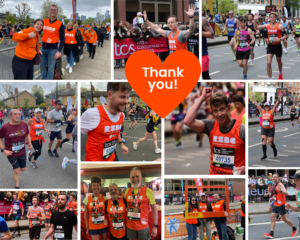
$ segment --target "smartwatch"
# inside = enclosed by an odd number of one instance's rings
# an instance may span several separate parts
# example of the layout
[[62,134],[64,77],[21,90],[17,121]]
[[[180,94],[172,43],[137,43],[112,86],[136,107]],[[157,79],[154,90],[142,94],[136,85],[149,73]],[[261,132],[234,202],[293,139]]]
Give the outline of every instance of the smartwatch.
[[158,228],[158,225],[152,225],[157,228]]
[[5,150],[5,147],[4,149],[1,149],[2,154]]

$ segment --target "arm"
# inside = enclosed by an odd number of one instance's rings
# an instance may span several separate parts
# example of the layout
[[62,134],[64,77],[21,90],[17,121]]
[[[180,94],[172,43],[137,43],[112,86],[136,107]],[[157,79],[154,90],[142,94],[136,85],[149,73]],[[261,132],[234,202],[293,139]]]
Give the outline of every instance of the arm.
[[288,193],[283,184],[281,183],[277,184],[280,186],[278,186],[280,191],[281,191],[282,194],[287,195],[288,195]]
[[255,37],[253,31],[250,29],[248,29],[248,32],[250,36],[251,40],[250,46],[251,45],[255,43]]
[[32,125],[32,121],[34,120],[30,119],[27,121],[27,126],[28,126]]
[[147,17],[147,14],[145,10],[143,12],[144,16],[144,20],[152,29],[153,30],[160,34],[162,36],[166,37],[165,32],[166,31],[162,29],[157,26],[149,21]]
[[44,238],[44,240],[48,239],[54,231],[54,224],[51,224],[51,226]]
[[253,92],[251,92],[251,99],[254,104],[255,104],[259,111],[259,112],[263,112],[263,110],[254,98],[253,96]]
[[[187,112],[186,116],[184,119],[184,124],[188,126],[194,130],[194,131],[201,132],[204,130],[205,126],[202,120],[196,120],[196,117],[199,110],[204,101],[212,95],[212,89],[210,88],[203,88],[203,91],[201,96],[197,101],[196,103],[192,105],[191,109]],[[210,92],[205,92],[208,91]]]
[[203,27],[205,31],[202,31],[202,34],[204,37],[213,39],[214,37],[214,32],[209,23],[207,19],[206,18],[202,18],[202,29]]
[[26,137],[28,144],[28,149],[32,149],[31,138],[29,133]]
[[[65,42],[65,28],[63,24],[61,24],[59,31],[59,41],[60,39],[59,44],[58,50],[56,54],[59,54],[59,56],[61,52]],[[58,56],[56,59],[59,58]]]
[[41,210],[41,217],[38,218],[40,219],[38,220],[45,221],[45,213],[43,207]]
[[20,42],[25,40],[29,38],[30,38],[29,35],[29,33],[25,32],[25,33],[21,31],[13,35],[13,40],[16,42]]
[[262,30],[266,28],[268,26],[266,25],[259,25],[258,27],[257,22],[257,21],[259,18],[259,13],[256,13],[254,17],[254,24],[253,22],[254,26],[254,29],[257,30]]
[[9,230],[5,232],[4,233],[4,237],[2,237],[2,240],[8,240],[12,239],[12,236],[10,230]]
[[128,149],[123,142],[123,141],[120,134],[118,136],[118,144],[119,142],[121,147],[124,151],[123,150],[123,154],[127,154],[128,153]]
[[293,206],[289,204],[284,205],[286,206],[286,209],[290,209],[295,212],[299,212],[298,205],[299,203],[297,199],[298,193],[298,192],[297,190],[295,194],[296,198],[296,206]]
[[[156,204],[152,204],[149,206],[151,206],[153,217],[153,225],[155,225],[159,224],[158,223],[158,211],[156,207]],[[152,237],[156,237],[157,235],[157,227],[155,227],[153,226],[152,231],[151,237],[152,235]]]
[[85,211],[84,209],[84,218],[86,226],[87,232],[88,233],[89,224],[88,217],[88,207],[85,203],[84,207]]
[[[288,34],[285,33],[284,36],[281,36],[280,41],[284,40],[288,38]],[[279,27],[280,31],[283,32],[284,32],[284,29],[283,25],[280,24]]]
[[282,93],[278,94],[278,99],[276,103],[272,109],[271,112],[273,115],[277,107],[280,102],[280,100],[282,97]]
[[224,26],[224,28],[222,32],[222,34],[226,31],[227,27],[227,23],[228,19],[226,19]]
[[184,32],[184,36],[187,38],[189,38],[192,34],[193,33],[195,28],[194,27],[194,16],[195,8],[194,4],[190,4],[189,7],[188,11],[184,11],[187,15],[189,18],[189,28],[188,30]]

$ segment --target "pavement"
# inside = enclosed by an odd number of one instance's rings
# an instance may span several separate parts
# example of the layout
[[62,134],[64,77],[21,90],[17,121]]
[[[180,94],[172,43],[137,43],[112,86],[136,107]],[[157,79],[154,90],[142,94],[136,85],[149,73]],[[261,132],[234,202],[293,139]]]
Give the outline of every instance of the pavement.
[[[119,161],[153,161],[161,158],[161,154],[156,154],[154,150],[154,146],[152,136],[147,140],[147,144],[144,142],[140,143],[137,150],[133,150],[133,142],[137,142],[140,138],[144,137],[146,130],[146,125],[147,125],[146,121],[138,121],[135,125],[133,130],[129,130],[130,121],[124,121],[124,132],[127,134],[122,137],[127,141],[125,144],[128,147],[129,151],[127,155],[124,155],[121,147],[117,146],[116,150]],[[87,135],[81,134],[81,161],[84,161],[86,155],[85,148],[86,143],[87,139]],[[158,138],[158,147],[161,148],[161,129],[162,129],[161,125],[158,125],[159,130],[156,130],[156,134]]]
[[[252,222],[248,224],[248,239],[251,240],[259,240],[266,239],[264,235],[264,233],[269,233],[270,231],[270,224],[271,226],[270,217],[270,213],[266,214],[256,215],[253,218]],[[292,231],[291,227],[282,221],[278,221],[275,226],[274,237],[275,239],[280,240],[288,239],[291,240],[295,239],[299,240],[299,230],[295,237],[291,237]],[[299,224],[298,217],[298,213],[292,212],[288,214],[287,213],[287,218],[292,221],[293,225],[294,224],[297,228]],[[250,212],[249,215],[251,215]]]
[[[23,172],[21,172],[20,183],[20,188],[33,189],[41,188],[41,185],[45,189],[73,189],[77,188],[77,165],[68,164],[66,169],[62,169],[62,161],[64,157],[68,157],[70,159],[76,159],[76,155],[72,151],[72,137],[70,141],[63,144],[63,148],[58,149],[59,158],[53,157],[48,156],[48,145],[50,140],[47,132],[43,132],[43,136],[46,141],[43,145],[42,151],[41,155],[36,162],[38,167],[35,170],[27,160],[26,166],[26,170]],[[12,167],[5,156],[2,153],[1,156],[2,164],[0,169],[1,183],[1,188],[6,189],[13,189],[15,186],[13,178],[13,174]],[[63,140],[66,136],[65,132],[66,124],[62,126],[62,134]],[[52,151],[56,143],[56,139],[52,146]],[[4,123],[8,123],[8,118],[6,118]],[[45,127],[49,130],[49,125]],[[27,151],[28,146],[27,144],[26,149],[26,153]]]
[[208,38],[207,41],[207,45],[209,46],[213,46],[215,45],[228,43],[228,37],[226,36],[218,35],[214,35],[216,36],[212,39]]
[[248,141],[249,167],[261,167],[268,168],[272,167],[277,168],[283,167],[285,168],[290,167],[294,167],[299,166],[300,153],[299,149],[300,145],[299,142],[299,138],[300,134],[299,127],[295,120],[295,126],[292,126],[290,120],[285,120],[287,121],[276,122],[275,135],[274,143],[275,143],[278,152],[278,156],[274,158],[272,148],[267,143],[267,153],[268,159],[261,161],[262,154],[261,134],[260,136],[261,127],[259,124],[249,125],[248,137]]
[[[243,69],[239,67],[236,61],[233,61],[233,54],[230,46],[228,42],[218,42],[218,45],[210,45],[208,48],[210,59],[210,70],[209,68],[210,75],[213,80],[224,79],[243,79]],[[282,55],[283,69],[283,79],[299,79],[297,72],[298,63],[300,60],[300,54],[297,50],[296,44],[289,38],[288,41],[288,53]],[[267,69],[266,47],[262,43],[261,47],[255,46],[254,51],[255,54],[254,59],[254,66],[248,68],[248,79],[263,80],[268,80]],[[277,62],[274,56],[272,63],[272,79],[277,80],[278,78],[278,67]],[[221,41],[217,37],[215,41]],[[258,40],[255,42],[258,43]],[[263,42],[261,39],[261,43]]]
[[125,71],[125,68],[115,68],[114,71],[114,79],[117,80],[124,80],[128,79],[126,77]]
[[[89,54],[84,49],[83,59],[72,68],[73,72],[69,74],[69,70],[65,69],[66,65],[67,65],[66,56],[63,55],[62,67],[64,70],[65,75],[61,76],[63,80],[106,80],[111,78],[111,43],[110,39],[105,41],[104,39],[103,48],[97,46],[95,55],[94,59],[89,58]],[[17,44],[9,46],[2,43],[0,46],[0,79],[13,79],[12,68],[12,59],[14,55],[14,48]],[[39,66],[34,66],[34,77],[39,75]],[[1,50],[10,48],[12,50],[6,51],[1,51]],[[9,39],[5,39],[6,44]]]

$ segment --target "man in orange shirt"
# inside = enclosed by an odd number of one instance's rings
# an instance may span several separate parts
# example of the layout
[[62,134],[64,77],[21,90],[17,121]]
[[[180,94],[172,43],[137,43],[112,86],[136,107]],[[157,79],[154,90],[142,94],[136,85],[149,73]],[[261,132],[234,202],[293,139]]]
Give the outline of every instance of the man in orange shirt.
[[224,240],[229,240],[226,229],[227,229],[227,219],[228,213],[226,208],[226,204],[225,200],[220,199],[218,194],[215,194],[213,195],[214,199],[214,203],[212,203],[212,208],[213,212],[224,212],[225,210],[225,216],[227,217],[218,217],[214,218],[215,225],[217,229],[220,240],[221,238],[222,240],[224,236]]
[[56,61],[58,59],[61,57],[61,52],[64,45],[65,39],[65,28],[62,22],[57,20],[58,8],[56,5],[51,5],[49,10],[50,18],[43,20],[43,28],[42,47],[42,51],[41,49],[42,54],[40,67],[41,73],[41,80],[53,80],[54,72]]
[[72,192],[70,195],[70,201],[68,203],[68,209],[73,212],[77,215],[77,203],[74,198],[74,194]]
[[177,50],[187,50],[187,39],[191,36],[194,31],[194,16],[195,8],[194,4],[190,4],[189,7],[188,11],[185,11],[185,12],[189,18],[189,29],[185,31],[180,31],[178,28],[178,20],[176,16],[174,15],[170,15],[167,20],[167,24],[170,30],[171,31],[161,29],[160,27],[152,23],[148,20],[146,11],[144,11],[144,19],[147,24],[156,32],[162,36],[166,37],[168,38],[169,46],[169,53],[171,53]]

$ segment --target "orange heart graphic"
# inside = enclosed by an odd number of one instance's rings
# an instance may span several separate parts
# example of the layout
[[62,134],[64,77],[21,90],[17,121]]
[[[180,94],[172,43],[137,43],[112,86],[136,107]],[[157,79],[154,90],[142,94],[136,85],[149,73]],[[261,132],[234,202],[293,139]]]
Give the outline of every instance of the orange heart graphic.
[[146,50],[142,50],[136,52],[131,55],[126,63],[125,72],[127,79],[134,90],[142,100],[162,118],[166,116],[180,104],[192,90],[194,88],[200,77],[201,69],[200,62],[194,54],[185,50],[178,50],[169,55],[163,64],[157,55],[150,51]]

